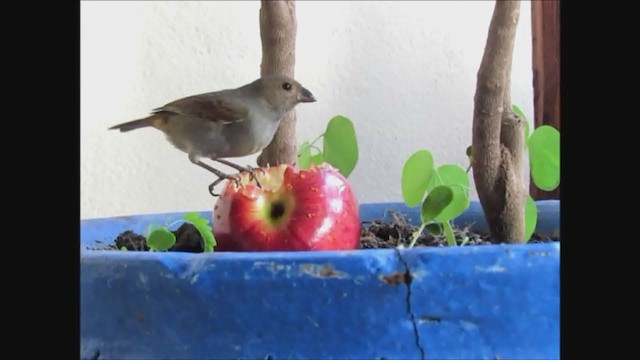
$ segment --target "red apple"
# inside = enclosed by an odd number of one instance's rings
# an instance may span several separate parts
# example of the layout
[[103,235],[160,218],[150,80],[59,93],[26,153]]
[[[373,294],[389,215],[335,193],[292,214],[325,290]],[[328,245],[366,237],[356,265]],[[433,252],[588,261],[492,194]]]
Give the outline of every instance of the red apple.
[[312,165],[309,170],[300,169],[289,165],[283,165],[254,170],[261,185],[261,189],[243,172],[239,188],[232,180],[228,182],[215,204],[213,214],[213,230],[217,242],[216,251],[297,251],[320,250],[349,250],[358,248],[360,243],[360,222],[358,205],[349,183],[336,169],[327,164],[318,166]]

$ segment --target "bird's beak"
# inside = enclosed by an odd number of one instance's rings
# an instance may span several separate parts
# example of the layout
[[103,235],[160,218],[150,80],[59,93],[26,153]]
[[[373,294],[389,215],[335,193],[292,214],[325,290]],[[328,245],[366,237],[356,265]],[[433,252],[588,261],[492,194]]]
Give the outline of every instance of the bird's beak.
[[313,102],[317,101],[316,100],[314,96],[310,91],[305,88],[302,88],[298,95],[298,102],[308,103]]

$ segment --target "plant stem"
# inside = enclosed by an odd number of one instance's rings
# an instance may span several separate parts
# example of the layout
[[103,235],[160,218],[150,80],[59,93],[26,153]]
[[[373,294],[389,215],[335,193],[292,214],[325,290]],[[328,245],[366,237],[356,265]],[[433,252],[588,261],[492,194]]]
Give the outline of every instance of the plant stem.
[[309,146],[313,146],[317,141],[325,135],[325,133],[323,133],[321,134],[309,144]]
[[464,238],[460,245],[460,246],[464,246],[469,240],[469,237],[468,236]]
[[425,228],[427,224],[426,223],[422,223],[418,231],[414,232],[409,248],[412,248],[415,244],[419,236],[421,235]]
[[302,146],[298,152],[298,156],[305,151],[306,151],[307,148],[311,148],[312,147],[316,149],[320,152],[319,148],[315,147],[314,145],[318,140],[324,136],[324,133],[322,133],[310,143],[308,143],[306,147],[304,146]]
[[449,246],[457,246],[454,233],[451,225],[449,221],[445,221],[443,224],[446,239]]
[[166,226],[166,228],[168,231],[170,227],[171,228],[174,225],[181,222],[187,222],[186,220],[180,219],[181,220],[177,220],[170,224]]

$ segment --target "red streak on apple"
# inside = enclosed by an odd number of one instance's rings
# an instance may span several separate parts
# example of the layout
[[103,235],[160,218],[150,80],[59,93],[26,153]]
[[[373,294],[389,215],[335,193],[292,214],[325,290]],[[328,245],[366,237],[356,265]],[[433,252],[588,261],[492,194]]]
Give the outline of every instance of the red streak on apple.
[[213,230],[217,242],[216,251],[285,251],[353,250],[360,246],[360,222],[358,204],[347,180],[334,168],[327,164],[318,166],[312,165],[308,171],[289,165],[282,165],[254,170],[262,188],[258,188],[255,181],[249,181],[249,174],[242,174],[242,186],[237,187],[234,182],[228,182],[215,204],[213,214]]

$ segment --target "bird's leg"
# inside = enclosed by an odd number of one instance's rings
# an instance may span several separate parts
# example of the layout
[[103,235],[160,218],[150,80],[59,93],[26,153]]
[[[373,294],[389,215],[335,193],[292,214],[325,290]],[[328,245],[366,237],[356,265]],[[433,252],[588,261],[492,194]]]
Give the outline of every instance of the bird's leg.
[[191,162],[215,174],[218,178],[217,180],[210,184],[208,188],[211,195],[215,197],[219,196],[219,194],[214,193],[214,187],[226,179],[226,180],[235,181],[237,187],[240,184],[241,180],[239,175],[232,175],[226,174],[202,162],[197,158],[190,155],[189,158]]
[[259,170],[263,172],[263,174],[265,173],[264,169],[253,169],[252,167],[248,166],[244,167],[233,163],[223,159],[213,159],[216,161],[235,169],[242,172],[246,172],[250,174],[250,180],[255,180],[256,183],[259,188],[261,188],[261,185],[255,175],[255,170]]

